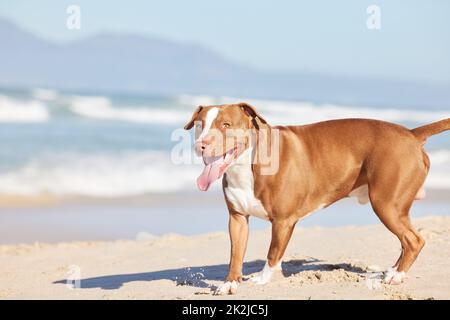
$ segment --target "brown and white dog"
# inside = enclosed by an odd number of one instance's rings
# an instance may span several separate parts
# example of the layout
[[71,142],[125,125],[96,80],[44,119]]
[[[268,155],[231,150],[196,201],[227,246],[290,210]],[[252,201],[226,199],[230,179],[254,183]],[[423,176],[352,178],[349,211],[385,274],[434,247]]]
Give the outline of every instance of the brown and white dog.
[[[384,281],[390,284],[400,284],[424,245],[424,238],[412,227],[409,217],[409,210],[414,200],[425,198],[423,186],[430,166],[429,158],[422,147],[429,136],[450,129],[450,118],[411,130],[402,126],[382,121],[366,119],[350,119],[334,120],[299,126],[270,126],[253,107],[245,103],[224,105],[199,106],[185,127],[186,131],[196,126],[195,150],[204,159],[205,167],[197,182],[199,188],[204,191],[216,180],[222,177],[223,189],[229,213],[229,229],[231,244],[231,254],[228,277],[215,293],[220,294],[235,293],[242,278],[242,266],[248,238],[248,217],[253,216],[269,220],[272,225],[272,237],[266,264],[254,281],[261,284],[267,283],[274,272],[281,269],[281,261],[295,225],[300,219],[345,197],[356,196],[361,204],[369,202],[382,223],[401,241],[402,252],[394,266],[386,273]],[[277,155],[278,164],[273,172],[264,174],[264,166],[256,160],[262,148],[268,149],[271,155]],[[236,132],[253,132],[237,139]]]

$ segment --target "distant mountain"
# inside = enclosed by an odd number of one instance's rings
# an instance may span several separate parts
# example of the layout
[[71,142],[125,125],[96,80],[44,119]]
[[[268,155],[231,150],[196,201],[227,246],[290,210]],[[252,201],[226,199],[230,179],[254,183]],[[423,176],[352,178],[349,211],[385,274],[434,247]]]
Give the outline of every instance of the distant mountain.
[[285,99],[296,99],[347,104],[442,108],[450,106],[450,92],[448,88],[389,80],[352,78],[322,75],[307,73],[266,72],[237,64],[202,46],[178,43],[162,39],[129,34],[104,34],[66,44],[56,44],[43,40],[5,20],[0,18],[0,87],[45,87],[70,90],[97,91],[112,91],[166,94],[203,94]]

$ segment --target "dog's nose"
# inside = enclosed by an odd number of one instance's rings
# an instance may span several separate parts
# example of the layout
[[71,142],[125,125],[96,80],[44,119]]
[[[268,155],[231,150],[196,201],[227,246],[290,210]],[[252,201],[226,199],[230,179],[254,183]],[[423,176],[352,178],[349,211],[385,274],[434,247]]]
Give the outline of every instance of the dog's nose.
[[197,154],[201,154],[206,148],[207,146],[207,144],[202,141],[197,141],[199,142],[196,142],[194,147]]

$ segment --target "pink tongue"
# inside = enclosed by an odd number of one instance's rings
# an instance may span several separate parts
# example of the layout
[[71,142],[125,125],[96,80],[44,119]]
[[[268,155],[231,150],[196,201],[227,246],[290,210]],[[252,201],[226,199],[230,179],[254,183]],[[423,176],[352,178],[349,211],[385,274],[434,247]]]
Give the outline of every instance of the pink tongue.
[[213,182],[220,178],[222,171],[220,168],[224,161],[222,157],[209,164],[205,165],[205,167],[203,171],[197,180],[197,184],[198,188],[202,191],[206,191]]

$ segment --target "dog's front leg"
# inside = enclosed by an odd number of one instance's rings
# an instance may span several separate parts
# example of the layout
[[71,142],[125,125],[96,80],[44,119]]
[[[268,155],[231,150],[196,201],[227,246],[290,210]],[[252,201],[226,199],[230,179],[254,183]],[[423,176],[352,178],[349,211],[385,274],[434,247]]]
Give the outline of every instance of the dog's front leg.
[[237,290],[238,283],[242,281],[242,273],[243,261],[247,245],[249,229],[248,224],[248,217],[238,213],[230,211],[229,218],[229,231],[231,246],[229,272],[225,282],[216,290],[215,294],[234,294]]
[[281,261],[295,226],[296,221],[282,220],[284,221],[272,221],[272,238],[267,258],[267,261],[262,271],[256,276],[251,279],[258,284],[266,284],[271,278],[273,274],[277,271],[281,271]]

